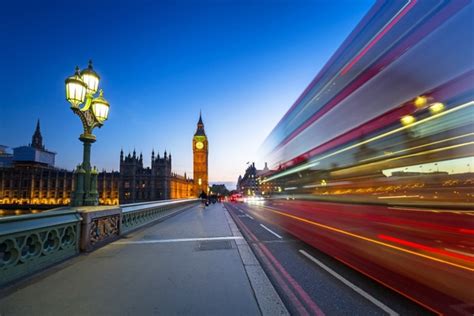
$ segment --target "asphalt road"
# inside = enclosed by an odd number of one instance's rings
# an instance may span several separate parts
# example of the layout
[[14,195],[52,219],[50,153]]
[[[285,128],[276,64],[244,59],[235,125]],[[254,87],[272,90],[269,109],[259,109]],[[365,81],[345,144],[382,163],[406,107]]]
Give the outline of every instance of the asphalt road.
[[311,315],[432,315],[430,311],[340,262],[290,235],[273,221],[268,221],[261,206],[241,203],[226,203],[227,208],[250,245],[289,310],[292,314]]

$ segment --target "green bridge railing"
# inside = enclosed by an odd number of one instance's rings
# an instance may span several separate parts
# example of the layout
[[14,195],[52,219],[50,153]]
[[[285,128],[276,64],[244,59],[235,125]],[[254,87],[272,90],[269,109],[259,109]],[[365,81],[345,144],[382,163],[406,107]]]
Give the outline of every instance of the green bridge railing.
[[121,233],[124,234],[139,228],[149,223],[167,216],[174,210],[178,208],[186,207],[190,204],[196,203],[197,199],[186,199],[184,200],[169,200],[162,202],[154,202],[142,203],[123,205],[122,208],[121,229]]
[[117,239],[121,236],[149,224],[160,220],[177,213],[198,202],[198,199],[181,199],[128,204],[112,207],[107,206],[85,207],[67,207],[55,209],[41,213],[0,218],[0,288],[14,281],[79,254],[82,251],[91,251]]

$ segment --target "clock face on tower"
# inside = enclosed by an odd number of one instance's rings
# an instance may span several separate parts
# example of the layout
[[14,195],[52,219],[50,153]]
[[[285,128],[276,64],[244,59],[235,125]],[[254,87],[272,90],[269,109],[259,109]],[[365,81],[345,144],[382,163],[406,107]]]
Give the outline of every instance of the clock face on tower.
[[197,141],[195,145],[197,149],[203,149],[204,145],[201,141]]

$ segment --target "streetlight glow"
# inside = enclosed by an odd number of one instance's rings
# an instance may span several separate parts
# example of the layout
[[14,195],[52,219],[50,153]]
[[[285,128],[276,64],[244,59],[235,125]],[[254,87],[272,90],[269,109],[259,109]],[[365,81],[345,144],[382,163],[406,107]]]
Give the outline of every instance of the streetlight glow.
[[81,80],[79,73],[79,67],[76,67],[75,74],[69,77],[65,80],[66,88],[66,98],[68,102],[70,102],[73,107],[79,107],[77,106],[85,101],[87,85]]
[[96,98],[92,100],[92,110],[95,116],[101,123],[107,120],[110,105],[109,104],[103,97],[103,90],[101,89],[99,93],[99,97]]
[[[83,132],[79,138],[84,147],[83,158],[83,162],[77,166],[74,176],[74,192],[72,192],[70,202],[72,206],[87,206],[98,205],[99,202],[97,185],[98,175],[96,168],[92,168],[90,161],[91,145],[96,141],[96,137],[92,132],[95,127],[101,127],[108,116],[110,105],[103,96],[103,92],[101,89],[98,97],[94,98],[94,94],[97,92],[100,78],[98,74],[92,69],[92,62],[90,59],[88,67],[81,72],[77,66],[74,75],[65,79],[67,101],[71,103],[71,109],[81,120],[83,128]],[[84,103],[83,107],[79,106]]]
[[92,60],[90,60],[89,63],[88,68],[85,69],[81,71],[80,75],[82,80],[87,86],[87,92],[90,93],[94,94],[97,92],[100,78],[98,74],[93,70],[92,64]]

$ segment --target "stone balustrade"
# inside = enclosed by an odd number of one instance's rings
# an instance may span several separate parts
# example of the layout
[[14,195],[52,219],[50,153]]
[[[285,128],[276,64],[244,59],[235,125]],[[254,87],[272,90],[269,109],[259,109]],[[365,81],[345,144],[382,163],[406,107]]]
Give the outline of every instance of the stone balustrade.
[[6,283],[71,257],[79,253],[80,227],[81,219],[80,214],[73,210],[60,210],[56,212],[47,212],[36,214],[0,218],[0,286]]
[[121,236],[132,231],[176,213],[198,202],[198,199],[183,199],[181,200],[169,200],[111,206],[79,207],[66,207],[55,209],[41,213],[0,218],[0,287],[52,265],[77,255],[82,251],[91,251],[117,239]]
[[155,202],[140,203],[123,205],[122,207],[121,230],[121,234],[124,234],[139,228],[149,223],[163,218],[169,215],[171,211],[177,208],[187,207],[190,204],[196,203],[197,199],[180,199],[178,200],[170,200]]

